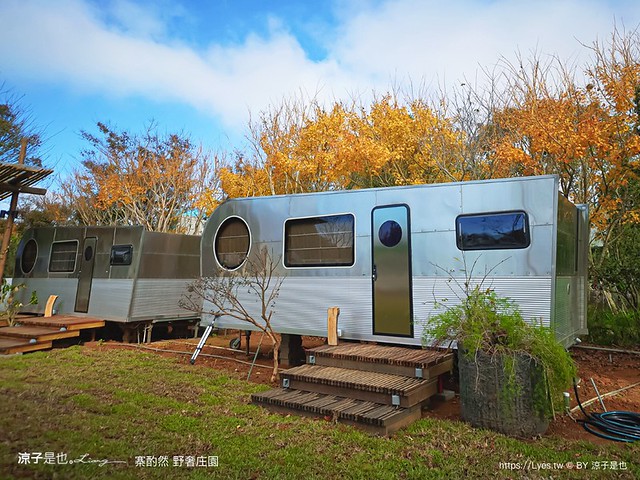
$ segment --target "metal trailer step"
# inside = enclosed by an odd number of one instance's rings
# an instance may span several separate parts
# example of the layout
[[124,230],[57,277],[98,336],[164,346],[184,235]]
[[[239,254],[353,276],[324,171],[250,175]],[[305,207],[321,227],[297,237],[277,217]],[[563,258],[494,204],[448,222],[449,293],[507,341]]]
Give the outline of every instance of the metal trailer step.
[[279,388],[252,395],[252,402],[277,413],[302,415],[314,417],[323,417],[328,420],[349,424],[379,435],[390,435],[399,429],[412,423],[421,418],[421,404],[408,408],[397,407],[366,401],[314,392]]
[[426,380],[389,374],[307,364],[284,371],[281,375],[283,388],[320,393],[407,408],[421,403],[437,393],[437,379]]
[[420,349],[357,343],[343,343],[336,346],[325,345],[307,350],[307,363],[316,365],[338,367],[366,371],[399,375],[427,379],[432,379],[452,370],[454,355],[449,351],[438,349]]

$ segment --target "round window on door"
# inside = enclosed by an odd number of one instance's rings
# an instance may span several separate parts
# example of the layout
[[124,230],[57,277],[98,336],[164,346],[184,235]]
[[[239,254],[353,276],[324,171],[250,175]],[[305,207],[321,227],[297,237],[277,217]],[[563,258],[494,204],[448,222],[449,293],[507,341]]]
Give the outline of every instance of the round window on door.
[[224,269],[231,270],[239,268],[244,262],[248,255],[250,244],[250,235],[248,226],[240,217],[228,217],[220,226],[216,234],[214,245],[214,253],[217,261]]
[[84,253],[84,257],[85,261],[89,261],[92,259],[93,255],[93,249],[90,245],[86,247]]
[[37,243],[33,238],[27,241],[24,247],[20,263],[22,272],[26,274],[30,273],[33,269],[35,265],[37,257],[38,249]]
[[387,247],[394,247],[401,241],[402,237],[402,228],[399,223],[393,220],[387,220],[380,226],[378,234],[379,239],[382,244]]

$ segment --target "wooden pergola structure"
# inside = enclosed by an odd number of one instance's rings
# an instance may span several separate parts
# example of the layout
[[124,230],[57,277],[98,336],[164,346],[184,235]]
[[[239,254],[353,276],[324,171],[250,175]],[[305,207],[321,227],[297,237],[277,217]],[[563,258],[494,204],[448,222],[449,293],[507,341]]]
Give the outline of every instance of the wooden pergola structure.
[[54,170],[40,167],[24,165],[24,159],[26,155],[26,148],[27,144],[25,139],[22,143],[20,155],[17,163],[0,163],[0,201],[4,200],[11,197],[9,210],[1,210],[1,217],[8,216],[0,249],[0,282],[3,277],[14,221],[17,214],[17,207],[18,197],[20,193],[42,195],[46,194],[47,189],[34,187],[34,185],[51,174]]

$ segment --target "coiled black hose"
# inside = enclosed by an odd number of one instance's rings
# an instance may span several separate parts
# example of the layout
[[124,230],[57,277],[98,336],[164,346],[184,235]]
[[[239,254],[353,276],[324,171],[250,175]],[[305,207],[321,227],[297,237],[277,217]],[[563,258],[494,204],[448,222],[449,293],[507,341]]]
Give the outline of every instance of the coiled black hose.
[[580,401],[576,382],[574,378],[573,385],[576,399],[585,419],[578,419],[585,430],[599,437],[615,441],[624,442],[632,442],[640,440],[640,414],[634,412],[622,411],[612,411],[600,413],[586,413]]

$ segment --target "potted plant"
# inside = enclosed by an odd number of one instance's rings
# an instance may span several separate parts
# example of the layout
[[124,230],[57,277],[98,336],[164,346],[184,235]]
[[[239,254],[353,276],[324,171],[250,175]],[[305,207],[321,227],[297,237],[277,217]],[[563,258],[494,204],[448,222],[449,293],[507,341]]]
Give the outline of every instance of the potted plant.
[[[461,409],[461,418],[478,427],[488,428],[516,437],[530,437],[544,433],[554,412],[563,405],[563,394],[575,375],[575,366],[567,351],[556,339],[552,330],[540,324],[532,324],[525,322],[516,305],[506,298],[501,298],[491,289],[479,285],[471,287],[467,278],[459,304],[446,307],[439,313],[431,317],[424,330],[422,342],[432,344],[457,343]],[[445,306],[442,302],[436,302],[439,307]]]

